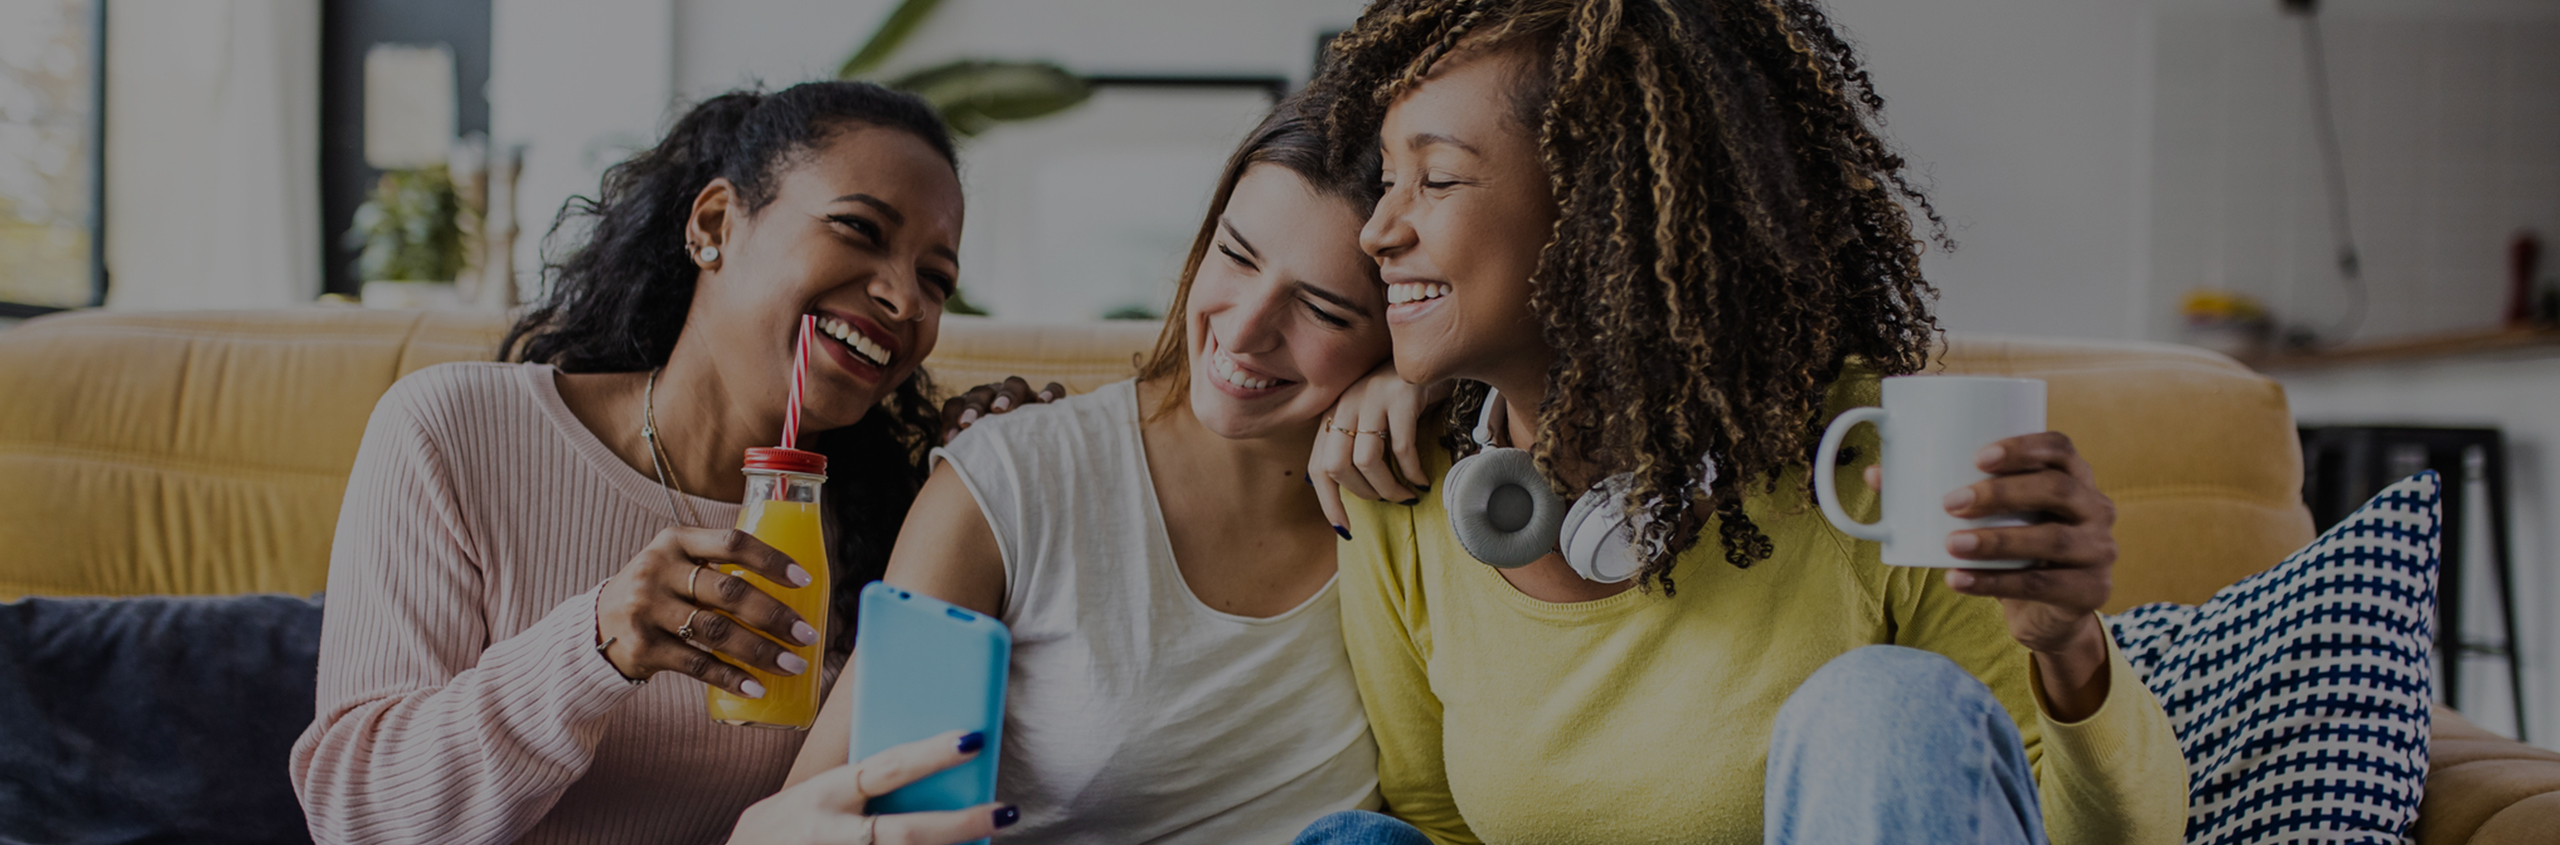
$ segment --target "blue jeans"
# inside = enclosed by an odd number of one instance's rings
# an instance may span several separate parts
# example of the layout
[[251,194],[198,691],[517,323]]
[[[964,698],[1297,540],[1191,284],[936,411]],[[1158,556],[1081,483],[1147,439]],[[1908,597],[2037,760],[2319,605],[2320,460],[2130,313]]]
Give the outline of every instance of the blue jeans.
[[[1833,659],[1802,684],[1780,708],[1773,731],[1764,788],[1764,841],[1773,845],[1804,843],[1985,843],[1989,845],[2045,845],[2035,781],[2014,722],[1988,688],[1950,660],[1930,652],[1898,646],[1868,646]],[[1349,811],[1324,817],[1301,833],[1294,845],[1427,845],[1428,839],[1408,824],[1376,813]]]

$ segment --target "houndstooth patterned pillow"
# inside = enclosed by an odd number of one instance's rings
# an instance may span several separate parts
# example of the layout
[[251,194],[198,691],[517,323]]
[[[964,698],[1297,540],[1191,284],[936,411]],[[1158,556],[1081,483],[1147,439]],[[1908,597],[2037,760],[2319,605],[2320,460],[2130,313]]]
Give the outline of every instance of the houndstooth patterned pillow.
[[2188,761],[2190,805],[2186,841],[2192,845],[2273,842],[2399,842],[2415,822],[2427,770],[2440,501],[2437,476],[2430,471],[2401,481],[2382,491],[2327,533],[2271,569],[2242,580],[2195,607],[2163,603],[2137,607],[2108,620],[2119,645],[2164,706]]

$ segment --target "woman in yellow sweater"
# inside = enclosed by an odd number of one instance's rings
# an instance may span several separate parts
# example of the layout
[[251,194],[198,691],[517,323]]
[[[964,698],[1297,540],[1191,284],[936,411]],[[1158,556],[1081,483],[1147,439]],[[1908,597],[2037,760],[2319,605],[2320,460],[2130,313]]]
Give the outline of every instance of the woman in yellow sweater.
[[[1341,565],[1345,632],[1377,742],[1388,813],[1327,818],[1301,840],[1503,842],[2177,842],[2184,824],[2184,766],[2163,712],[2117,653],[2095,611],[2109,594],[2112,508],[2065,437],[2053,432],[1997,442],[1978,459],[1989,478],[1946,497],[1956,516],[2038,511],[2039,525],[1955,532],[1946,545],[1958,558],[2040,560],[2022,572],[1884,567],[1877,546],[1834,531],[1807,499],[1813,435],[1845,408],[1876,403],[1877,376],[1921,371],[1936,330],[1905,203],[1936,220],[1874,128],[1880,104],[1852,50],[1807,0],[1381,0],[1340,40],[1316,90],[1344,95],[1330,117],[1338,144],[1381,144],[1385,194],[1361,236],[1387,287],[1395,369],[1417,385],[1459,380],[1448,426],[1467,432],[1489,403],[1487,443],[1452,440],[1459,453],[1506,443],[1534,452],[1537,471],[1568,500],[1616,476],[1617,504],[1640,517],[1625,582],[1586,578],[1554,553],[1515,569],[1476,562],[1451,532],[1445,482],[1410,504],[1353,503]],[[1422,457],[1428,477],[1444,482],[1453,455],[1433,449]],[[1872,494],[1849,506],[1874,515]]]

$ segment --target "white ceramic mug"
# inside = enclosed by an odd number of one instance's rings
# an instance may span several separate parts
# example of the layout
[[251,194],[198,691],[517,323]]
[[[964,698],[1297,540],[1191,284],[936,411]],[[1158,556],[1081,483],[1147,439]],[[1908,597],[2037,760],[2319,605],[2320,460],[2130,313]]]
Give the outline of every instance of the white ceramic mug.
[[[1951,532],[1976,528],[2022,526],[2032,521],[2024,515],[2002,515],[1966,520],[1946,513],[1944,496],[1990,476],[1975,465],[1981,449],[2006,438],[2045,431],[2046,383],[2037,379],[1945,376],[1907,376],[1882,379],[1883,406],[1854,408],[1833,420],[1822,437],[1813,466],[1817,500],[1826,518],[1844,533],[1883,544],[1882,561],[1892,565],[1947,568],[2012,569],[2029,567],[2032,561],[1968,560],[1950,555],[1945,545]],[[1842,440],[1858,423],[1875,423],[1882,442],[1881,520],[1875,523],[1856,522],[1839,504],[1835,463]]]

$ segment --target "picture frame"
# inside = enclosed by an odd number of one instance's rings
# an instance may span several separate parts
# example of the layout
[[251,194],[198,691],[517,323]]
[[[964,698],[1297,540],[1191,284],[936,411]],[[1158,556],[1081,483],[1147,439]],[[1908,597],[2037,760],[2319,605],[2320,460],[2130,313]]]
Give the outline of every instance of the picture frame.
[[106,289],[104,160],[107,0],[29,0],[8,5],[0,28],[0,96],[0,318],[23,318],[104,303]]

